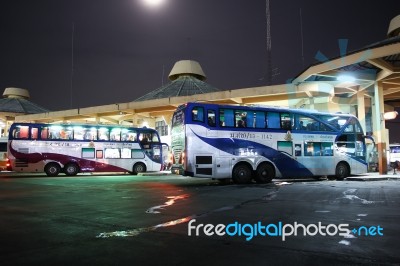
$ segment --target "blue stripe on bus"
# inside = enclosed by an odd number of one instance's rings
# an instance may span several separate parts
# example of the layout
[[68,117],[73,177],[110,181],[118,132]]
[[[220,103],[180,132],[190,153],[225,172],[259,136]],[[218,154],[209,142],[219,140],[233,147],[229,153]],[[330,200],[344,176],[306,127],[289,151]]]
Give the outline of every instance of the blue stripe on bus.
[[312,172],[305,167],[305,166],[294,159],[290,156],[282,152],[276,150],[270,147],[252,141],[246,140],[237,139],[229,138],[210,138],[202,137],[197,134],[193,132],[198,138],[212,146],[222,151],[229,153],[233,155],[239,155],[234,153],[238,153],[239,149],[250,149],[256,152],[260,155],[272,161],[279,170],[283,177],[300,176],[313,176]]
[[368,166],[368,163],[364,160],[359,158],[352,154],[346,153],[346,154],[349,158],[354,160],[366,166]]

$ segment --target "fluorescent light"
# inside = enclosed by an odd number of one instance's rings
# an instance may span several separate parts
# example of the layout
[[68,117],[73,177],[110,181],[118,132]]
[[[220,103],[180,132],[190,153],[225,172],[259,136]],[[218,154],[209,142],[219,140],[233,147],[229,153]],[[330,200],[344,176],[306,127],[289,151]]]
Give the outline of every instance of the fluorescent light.
[[337,77],[337,81],[348,82],[354,82],[355,80],[356,79],[352,76],[348,75],[340,75],[338,76]]
[[397,111],[393,111],[391,112],[386,112],[383,114],[384,120],[388,120],[395,119],[397,117],[398,113]]

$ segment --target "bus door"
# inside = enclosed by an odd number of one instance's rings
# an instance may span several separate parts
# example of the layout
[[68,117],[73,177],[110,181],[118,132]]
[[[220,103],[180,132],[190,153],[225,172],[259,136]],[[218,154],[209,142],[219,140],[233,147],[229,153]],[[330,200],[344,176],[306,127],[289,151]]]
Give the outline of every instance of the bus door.
[[153,162],[153,163],[157,163],[162,164],[163,159],[162,154],[162,144],[158,143],[153,143],[151,146],[151,152],[152,156],[151,158]]
[[309,141],[303,141],[303,149],[301,149],[301,144],[296,144],[295,148],[298,161],[303,166],[304,170],[304,175],[310,175],[310,173],[313,175],[334,175],[334,165],[335,161],[333,159],[333,142]]
[[210,154],[194,154],[195,169],[195,176],[202,177],[213,177],[214,172],[213,170],[214,166],[213,161],[214,157]]
[[[352,159],[349,161],[350,167],[356,172],[360,172],[358,171],[364,172],[366,166],[358,162],[362,161],[366,161],[365,139],[362,131],[361,127],[357,121],[352,118],[344,128],[343,127],[342,133],[337,139],[336,144],[340,153],[345,154]],[[352,170],[349,171],[353,172]]]
[[[164,162],[166,162],[168,154],[169,153],[164,154],[163,151],[163,147],[166,146],[168,147],[168,145],[164,143],[149,143],[149,144],[142,146],[144,147],[144,151],[148,158],[150,158],[151,162],[151,169],[157,170],[161,170],[163,166]],[[156,169],[157,165],[160,165],[160,169]]]
[[311,161],[302,156],[303,155],[301,147],[301,143],[294,143],[291,141],[277,141],[277,149],[278,153],[274,157],[272,160],[281,173],[282,177],[287,178],[292,178],[309,176],[311,175],[309,167]]

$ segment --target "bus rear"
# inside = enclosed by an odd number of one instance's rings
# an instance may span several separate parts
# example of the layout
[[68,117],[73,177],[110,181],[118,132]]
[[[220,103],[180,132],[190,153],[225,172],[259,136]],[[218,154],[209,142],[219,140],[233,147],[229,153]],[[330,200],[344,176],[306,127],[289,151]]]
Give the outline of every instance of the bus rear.
[[1,138],[0,139],[0,171],[6,171],[11,170],[9,161],[7,155],[7,147],[8,139],[3,137]]

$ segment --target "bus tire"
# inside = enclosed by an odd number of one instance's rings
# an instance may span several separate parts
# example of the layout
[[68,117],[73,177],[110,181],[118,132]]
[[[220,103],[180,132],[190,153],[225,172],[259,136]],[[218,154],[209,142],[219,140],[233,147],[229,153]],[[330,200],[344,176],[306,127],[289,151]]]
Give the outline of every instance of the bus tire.
[[68,176],[74,176],[78,174],[79,170],[79,168],[77,164],[75,163],[69,163],[64,166],[64,173]]
[[268,163],[262,163],[257,167],[255,179],[257,183],[267,183],[271,182],[274,177],[275,179],[275,171],[274,166]]
[[346,163],[342,162],[340,162],[336,167],[335,175],[337,180],[342,180],[350,175],[350,172],[349,167]]
[[146,167],[144,163],[140,162],[139,162],[135,164],[134,165],[132,170],[132,174],[137,175],[139,173],[146,172]]
[[233,168],[232,175],[232,179],[234,183],[239,184],[246,184],[251,182],[252,178],[252,172],[251,168],[247,165],[243,163],[239,163]]
[[44,169],[44,170],[47,175],[47,176],[52,177],[56,176],[60,173],[61,169],[60,165],[58,163],[52,162],[47,164],[46,165]]

